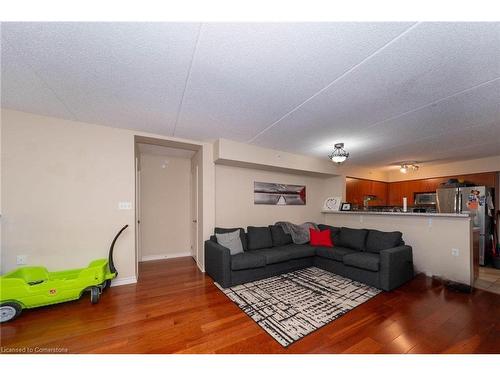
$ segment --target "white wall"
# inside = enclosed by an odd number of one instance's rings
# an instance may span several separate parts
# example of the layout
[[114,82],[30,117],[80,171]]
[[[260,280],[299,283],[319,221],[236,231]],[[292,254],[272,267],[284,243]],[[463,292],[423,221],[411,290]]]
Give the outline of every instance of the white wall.
[[84,267],[93,259],[107,257],[109,246],[116,232],[126,223],[130,226],[122,235],[115,248],[115,263],[121,277],[135,277],[134,210],[118,210],[118,201],[134,202],[134,139],[130,132],[107,127],[96,126],[18,112],[2,110],[2,201],[3,205],[2,226],[2,272],[16,268],[16,255],[28,255],[28,265],[43,265],[53,270]]
[[[216,165],[216,225],[222,227],[238,227],[270,225],[277,221],[290,221],[296,223],[301,223],[307,221],[322,222],[323,218],[321,211],[324,200],[327,196],[342,195],[342,176],[330,178],[307,176],[277,172],[265,171],[256,169],[235,167],[222,165]],[[258,205],[254,204],[254,195],[253,190],[255,181],[302,185],[306,185],[306,205],[300,206],[290,206]]]
[[219,139],[214,145],[214,161],[219,164],[239,166],[243,166],[256,169],[273,170],[304,175],[342,176],[346,176],[371,179],[385,181],[387,178],[387,172],[378,168],[371,168],[357,167],[350,164],[349,161],[341,165],[336,164],[331,162],[326,155],[320,158],[302,155],[276,150],[259,147],[245,143],[237,142],[225,139]]
[[[402,231],[405,243],[413,247],[413,257],[415,269],[429,276],[439,276],[454,281],[470,285],[471,281],[471,222],[469,218],[436,217],[410,216],[373,215],[366,215],[341,213],[342,214],[325,214],[325,220],[329,225],[356,228],[362,228],[377,229],[383,231]],[[459,256],[452,256],[451,248],[459,249]]]
[[[107,256],[109,245],[117,230],[126,223],[130,226],[117,243],[115,250],[115,263],[119,273],[120,282],[132,281],[136,277],[135,266],[135,208],[128,210],[118,210],[118,201],[135,202],[135,136],[148,137],[167,142],[179,142],[201,148],[199,161],[202,165],[199,178],[199,189],[204,199],[200,201],[199,213],[200,226],[199,247],[213,232],[215,213],[213,196],[215,179],[212,155],[212,144],[72,121],[2,109],[1,161],[2,165],[1,198],[2,204],[1,273],[16,268],[16,255],[28,255],[28,265],[42,265],[52,270],[86,266],[90,260]],[[203,256],[197,261],[203,270]]]
[[141,260],[147,260],[185,256],[190,256],[190,182],[191,160],[187,158],[181,158],[143,153],[140,158],[141,194]]

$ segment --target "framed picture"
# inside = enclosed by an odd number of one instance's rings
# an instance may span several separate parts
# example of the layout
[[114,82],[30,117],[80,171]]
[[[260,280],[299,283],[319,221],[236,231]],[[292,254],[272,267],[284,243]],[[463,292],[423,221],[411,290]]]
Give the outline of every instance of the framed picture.
[[330,197],[326,199],[323,206],[323,211],[339,211],[341,202],[341,197]]
[[306,186],[302,185],[281,184],[277,183],[254,182],[254,204],[279,205],[306,205]]
[[351,209],[351,204],[346,202],[344,202],[343,204],[342,202],[341,209],[339,210],[344,211],[350,211]]

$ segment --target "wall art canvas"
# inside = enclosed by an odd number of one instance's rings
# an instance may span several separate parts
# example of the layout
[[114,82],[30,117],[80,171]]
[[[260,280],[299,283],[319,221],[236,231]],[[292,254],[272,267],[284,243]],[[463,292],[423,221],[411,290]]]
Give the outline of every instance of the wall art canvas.
[[254,204],[279,205],[306,205],[306,186],[274,183],[258,182],[254,182]]

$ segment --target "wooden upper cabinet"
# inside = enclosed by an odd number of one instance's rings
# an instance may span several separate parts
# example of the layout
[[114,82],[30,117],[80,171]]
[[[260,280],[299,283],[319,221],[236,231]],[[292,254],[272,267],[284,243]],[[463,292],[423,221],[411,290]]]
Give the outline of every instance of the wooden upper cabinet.
[[408,201],[408,206],[413,206],[415,193],[435,192],[440,186],[451,178],[462,180],[481,186],[495,187],[496,173],[492,172],[490,173],[485,173],[445,177],[393,182],[389,183],[355,178],[346,178],[346,200],[354,205],[363,206],[363,200],[366,195],[375,195],[378,199],[369,202],[369,206],[403,206],[403,197],[407,197]]
[[495,187],[496,181],[496,173],[494,172],[489,172],[491,173],[486,173],[472,174],[457,176],[457,178],[465,180],[465,181],[474,183],[476,186],[480,186]]
[[387,201],[389,206],[402,206],[402,201],[405,196],[408,198],[408,205],[413,207],[415,193],[435,192],[440,186],[442,184],[452,178],[465,181],[480,186],[495,187],[496,172],[491,172],[489,173],[483,173],[464,175],[423,179],[417,180],[401,181],[388,183],[388,197]]
[[418,180],[421,181],[420,187],[420,190],[416,191],[417,192],[425,193],[430,192],[435,192],[436,190],[442,182],[446,182],[444,178],[428,178],[430,179]]
[[391,206],[397,206],[402,205],[402,198],[404,194],[403,189],[403,182],[394,182],[388,184],[388,205]]
[[377,181],[371,181],[371,187],[372,195],[375,195],[377,198],[377,200],[370,201],[368,205],[375,206],[383,206],[387,205],[388,191],[388,183]]
[[354,205],[363,206],[364,197],[368,195],[373,195],[378,198],[369,202],[369,206],[378,206],[387,205],[387,194],[388,190],[387,187],[389,183],[362,179],[350,178],[346,178],[346,201]]
[[346,178],[346,201],[354,205],[358,205],[362,204],[363,200],[363,191],[368,189],[367,185],[367,181],[353,178]]

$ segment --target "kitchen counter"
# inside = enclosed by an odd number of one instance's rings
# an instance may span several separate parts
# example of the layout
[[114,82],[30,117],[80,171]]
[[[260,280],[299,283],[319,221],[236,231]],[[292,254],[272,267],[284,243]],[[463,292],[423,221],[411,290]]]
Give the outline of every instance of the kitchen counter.
[[462,213],[458,214],[452,213],[428,213],[406,212],[390,212],[372,211],[368,211],[358,210],[356,211],[322,211],[322,213],[327,214],[353,215],[373,215],[408,216],[431,217],[441,217],[464,218],[468,218],[470,217],[469,213]]
[[402,232],[405,243],[412,247],[413,259],[415,271],[424,273],[430,277],[434,276],[471,286],[473,282],[472,262],[473,256],[472,248],[474,233],[472,218],[468,213],[457,214],[445,213],[426,213],[366,211],[323,211],[323,223],[335,227],[343,227],[361,229],[373,229],[387,232],[398,231]]

